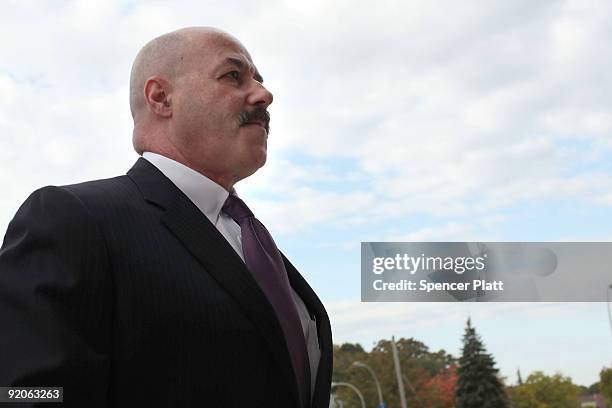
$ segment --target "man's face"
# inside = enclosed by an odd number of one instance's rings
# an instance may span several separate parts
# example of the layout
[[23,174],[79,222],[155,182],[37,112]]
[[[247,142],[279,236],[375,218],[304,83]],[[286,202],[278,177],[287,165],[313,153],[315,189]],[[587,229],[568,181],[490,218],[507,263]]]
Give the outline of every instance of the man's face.
[[251,57],[241,44],[231,38],[223,37],[216,37],[205,41],[200,46],[195,47],[185,64],[185,71],[174,81],[172,93],[173,122],[176,138],[173,142],[179,148],[191,167],[201,172],[216,181],[230,179],[235,182],[252,174],[266,162],[267,140],[269,128],[269,116],[266,109],[272,102],[272,95],[262,84],[262,79],[252,62]]

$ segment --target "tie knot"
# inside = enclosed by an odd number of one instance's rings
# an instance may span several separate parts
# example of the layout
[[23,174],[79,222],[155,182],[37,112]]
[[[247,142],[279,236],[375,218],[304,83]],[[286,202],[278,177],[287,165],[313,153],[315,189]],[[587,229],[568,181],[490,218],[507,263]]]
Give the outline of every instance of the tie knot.
[[249,217],[253,217],[254,215],[245,203],[238,197],[234,195],[230,194],[226,200],[222,207],[222,211],[228,215],[232,218],[239,224],[245,219]]

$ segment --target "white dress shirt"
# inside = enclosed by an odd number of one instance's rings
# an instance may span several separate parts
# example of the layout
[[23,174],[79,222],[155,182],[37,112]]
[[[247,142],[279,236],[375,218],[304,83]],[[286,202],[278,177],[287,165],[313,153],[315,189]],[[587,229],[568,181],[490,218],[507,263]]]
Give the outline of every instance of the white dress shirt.
[[[142,156],[159,170],[189,198],[192,202],[208,219],[218,230],[228,242],[244,262],[241,240],[241,232],[240,227],[231,217],[220,211],[229,194],[226,189],[205,176],[182,164],[166,157],[152,152],[144,152]],[[303,301],[297,293],[292,289],[293,298],[300,318],[308,353],[311,376],[311,397],[314,392],[317,371],[320,357],[320,353],[316,323],[311,317]]]

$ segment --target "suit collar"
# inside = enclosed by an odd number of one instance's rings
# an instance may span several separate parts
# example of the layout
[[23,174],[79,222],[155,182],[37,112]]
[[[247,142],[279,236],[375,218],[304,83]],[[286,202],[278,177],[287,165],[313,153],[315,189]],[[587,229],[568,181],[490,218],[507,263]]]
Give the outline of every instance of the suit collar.
[[139,158],[132,168],[129,170],[127,174],[137,186],[145,200],[162,208],[167,209],[174,206],[174,203],[182,199],[188,199],[160,170],[143,158]]
[[218,222],[221,209],[229,194],[227,190],[223,187],[207,177],[188,167],[181,163],[156,153],[148,152],[144,152],[142,157],[151,163],[159,170],[193,202],[198,208],[209,220],[214,226]]
[[[187,197],[165,176],[153,165],[141,157],[127,174],[138,187],[145,200],[165,210],[160,219],[166,226],[200,263],[208,274],[214,278],[233,298],[240,306],[266,341],[273,356],[282,370],[284,378],[293,379],[288,382],[291,386],[296,408],[299,404],[297,380],[293,371],[289,353],[281,326],[271,305],[244,263],[221,234]],[[295,290],[302,296],[301,290]]]

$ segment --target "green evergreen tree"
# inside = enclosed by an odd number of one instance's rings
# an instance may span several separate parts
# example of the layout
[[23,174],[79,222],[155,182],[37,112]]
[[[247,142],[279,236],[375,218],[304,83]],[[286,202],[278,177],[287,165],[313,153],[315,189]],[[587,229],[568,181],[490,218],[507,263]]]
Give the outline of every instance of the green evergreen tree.
[[483,342],[471,325],[471,320],[468,319],[463,341],[462,357],[459,360],[458,376],[456,392],[456,408],[504,408],[509,407],[508,399],[505,393],[503,385],[498,377],[498,371],[495,367],[495,362],[492,356],[486,352]]

